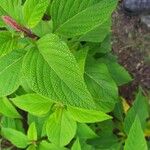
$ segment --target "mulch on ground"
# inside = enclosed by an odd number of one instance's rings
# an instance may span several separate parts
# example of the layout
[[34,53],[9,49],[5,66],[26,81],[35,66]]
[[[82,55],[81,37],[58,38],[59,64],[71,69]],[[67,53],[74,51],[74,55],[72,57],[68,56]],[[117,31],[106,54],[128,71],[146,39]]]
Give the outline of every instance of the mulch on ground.
[[129,100],[133,100],[135,95],[135,90],[136,92],[139,86],[140,86],[144,89],[145,93],[149,93],[150,89],[150,28],[147,27],[140,22],[140,16],[127,16],[122,10],[120,6],[118,6],[118,10],[113,14],[113,26],[112,30],[113,40],[113,51],[118,57],[119,62],[127,69],[134,79],[131,83],[120,88],[120,92],[122,96]]

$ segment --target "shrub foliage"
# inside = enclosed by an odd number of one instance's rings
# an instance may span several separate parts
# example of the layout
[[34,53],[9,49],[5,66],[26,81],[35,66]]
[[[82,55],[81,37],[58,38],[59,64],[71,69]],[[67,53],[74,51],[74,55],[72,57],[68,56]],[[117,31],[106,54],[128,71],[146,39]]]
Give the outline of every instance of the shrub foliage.
[[[118,94],[118,87],[131,81],[131,77],[125,69],[117,63],[117,59],[111,52],[111,16],[117,5],[117,0],[1,0],[0,5],[0,14],[1,18],[0,23],[0,88],[1,139],[3,149],[16,147],[17,149],[40,150],[65,150],[69,149],[74,150],[119,150],[123,148],[126,150],[147,150],[147,144],[144,136],[148,136],[149,131],[146,122],[148,115],[148,105],[141,91],[138,94],[133,106],[127,110],[129,106]],[[11,143],[9,147],[5,144],[7,139]]]

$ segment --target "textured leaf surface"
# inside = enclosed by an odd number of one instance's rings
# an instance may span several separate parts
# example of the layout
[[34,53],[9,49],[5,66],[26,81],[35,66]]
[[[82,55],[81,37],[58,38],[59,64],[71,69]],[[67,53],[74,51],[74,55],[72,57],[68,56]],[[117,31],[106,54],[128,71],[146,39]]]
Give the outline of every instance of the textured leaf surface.
[[50,0],[26,0],[26,1],[23,7],[23,15],[26,23],[28,27],[32,28],[36,26],[39,23],[43,16],[48,6]]
[[72,139],[75,135],[77,126],[76,123],[69,115],[65,110],[59,110],[57,111],[51,115],[47,123],[46,129],[49,140],[53,143],[54,143],[59,146],[63,146],[68,144]]
[[110,56],[106,57],[108,56],[105,57],[100,59],[99,62],[105,63],[106,64],[111,75],[114,80],[118,86],[120,86],[129,82],[132,81],[132,77],[130,75],[126,69],[125,71],[125,67],[124,69],[120,64],[119,65],[115,59],[115,61],[110,57],[112,56],[108,57]]
[[29,94],[25,95],[19,96],[15,98],[12,100],[15,105],[21,109],[26,111],[34,115],[37,115],[38,116],[46,114],[50,109],[53,103],[48,99],[40,96],[41,95],[33,94]]
[[99,106],[100,110],[104,111],[105,112],[111,111],[114,107],[115,103],[117,102],[118,96],[118,91],[117,87],[115,83],[111,77],[108,70],[106,65],[101,63],[101,64],[89,62],[90,63],[86,66],[85,75],[85,79],[88,87],[94,99]]
[[2,128],[1,131],[2,136],[9,140],[10,142],[19,148],[23,148],[27,147],[28,143],[28,139],[26,135],[23,134],[23,133],[13,129],[7,128]]
[[91,123],[100,122],[106,120],[111,119],[111,116],[108,115],[103,112],[99,111],[91,110],[83,109],[72,107],[68,107],[67,109],[75,121],[82,123]]
[[1,0],[0,2],[0,6],[2,10],[3,8],[3,12],[2,15],[9,15],[18,21],[21,22],[22,18],[22,13],[21,0]]
[[89,48],[87,47],[84,48],[79,50],[74,53],[76,59],[82,73],[83,74],[84,74],[85,68],[86,59],[88,54]]
[[52,21],[42,21],[44,20],[41,21],[32,29],[33,33],[34,33],[40,37],[42,37],[47,34],[50,33],[52,33]]
[[12,118],[21,118],[21,117],[18,112],[17,112],[15,108],[10,102],[7,98],[0,98],[0,113],[1,113],[5,116]]
[[22,61],[24,54],[25,53],[20,50],[16,51],[13,51],[9,54],[1,58],[0,59],[0,97],[3,97],[8,95],[12,93],[18,88],[20,83],[21,69],[22,65]]
[[0,56],[3,55],[4,55],[12,51],[17,45],[17,38],[15,37],[13,37],[11,33],[6,31],[1,31],[0,34]]
[[126,139],[124,150],[148,150],[148,149],[145,138],[144,139],[144,134],[142,129],[141,126],[139,118],[138,118],[136,115],[135,120],[132,125],[130,130],[129,133],[127,140]]
[[52,34],[44,37],[39,41],[38,42],[38,46],[40,50],[40,54],[38,50],[33,50],[29,51],[25,58],[24,65],[24,74],[30,86],[34,91],[46,96],[50,97],[52,100],[61,102],[65,104],[70,105],[81,107],[90,108],[95,108],[95,104],[84,82],[83,76],[81,73],[77,63],[73,55],[69,50],[66,44],[60,40],[57,36],[56,36]]
[[79,40],[81,41],[96,42],[101,42],[105,39],[106,35],[110,32],[111,28],[111,21],[109,18],[109,20],[105,22],[101,25],[97,27],[92,30],[81,36]]
[[134,120],[135,120],[135,118],[137,115],[141,123],[143,130],[145,127],[146,119],[147,119],[149,115],[148,110],[148,108],[146,102],[147,99],[143,96],[141,90],[137,95],[136,100],[135,100],[133,105],[128,112],[126,117],[124,121],[124,129],[126,133],[130,133],[129,132]]
[[[5,27],[5,24],[1,18],[0,21],[0,27]],[[0,6],[0,16],[4,15],[3,10]]]
[[54,29],[57,33],[71,37],[84,34],[88,32],[93,29],[102,24],[108,19],[116,6],[116,0],[100,0],[102,1],[96,0],[71,0],[67,0],[69,1],[63,0],[54,0],[52,6],[52,14],[51,12],[53,23],[54,21]]

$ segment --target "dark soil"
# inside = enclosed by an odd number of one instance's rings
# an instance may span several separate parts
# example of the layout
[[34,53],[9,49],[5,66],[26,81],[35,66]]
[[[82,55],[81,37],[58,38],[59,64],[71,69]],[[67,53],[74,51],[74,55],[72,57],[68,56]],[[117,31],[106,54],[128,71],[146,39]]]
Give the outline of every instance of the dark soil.
[[114,53],[118,56],[119,62],[127,69],[134,79],[133,82],[125,86],[121,87],[120,91],[122,96],[129,100],[133,100],[135,93],[140,85],[144,90],[147,94],[149,90],[150,92],[150,28],[147,27],[140,22],[140,16],[127,16],[122,10],[120,6],[119,6],[117,11],[114,13],[113,18],[113,27],[112,31],[113,37],[113,49]]

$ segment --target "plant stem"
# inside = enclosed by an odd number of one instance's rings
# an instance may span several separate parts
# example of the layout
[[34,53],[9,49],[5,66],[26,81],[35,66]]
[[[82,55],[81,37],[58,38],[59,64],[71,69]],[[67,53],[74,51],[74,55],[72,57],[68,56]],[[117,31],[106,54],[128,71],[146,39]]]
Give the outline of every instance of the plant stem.
[[2,16],[2,18],[5,23],[6,24],[14,29],[19,32],[21,32],[26,36],[34,40],[40,39],[38,38],[40,37],[35,34],[29,29],[23,26],[18,23],[12,18],[9,16]]

